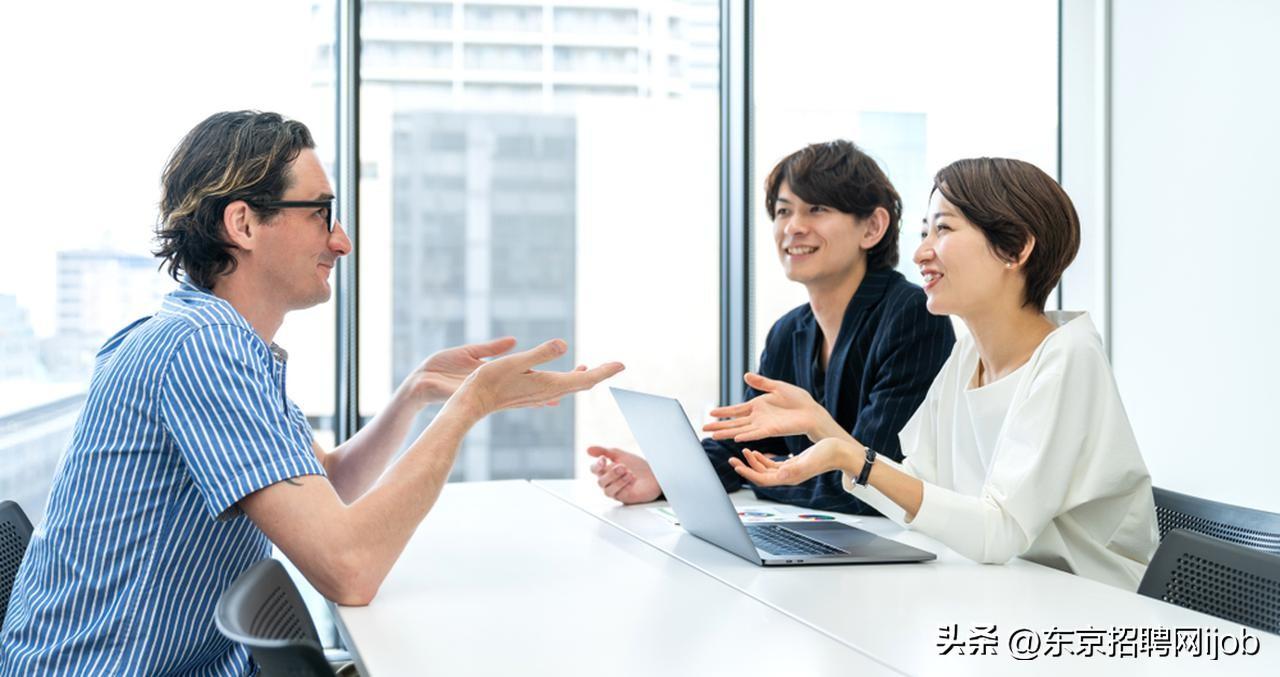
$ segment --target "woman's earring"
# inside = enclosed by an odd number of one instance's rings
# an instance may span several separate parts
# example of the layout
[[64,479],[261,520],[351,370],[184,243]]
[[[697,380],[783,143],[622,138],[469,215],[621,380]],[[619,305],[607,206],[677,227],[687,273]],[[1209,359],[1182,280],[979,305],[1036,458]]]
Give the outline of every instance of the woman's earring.
[[1010,269],[1013,267],[1013,263],[1011,262],[1006,262],[1005,267]]

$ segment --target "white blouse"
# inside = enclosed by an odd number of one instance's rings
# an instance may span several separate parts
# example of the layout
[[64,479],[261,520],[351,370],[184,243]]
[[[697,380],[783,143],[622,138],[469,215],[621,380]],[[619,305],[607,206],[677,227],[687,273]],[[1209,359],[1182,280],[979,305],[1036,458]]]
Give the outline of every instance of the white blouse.
[[1151,484],[1097,333],[1087,314],[1050,312],[1046,315],[1057,325],[1020,369],[982,388],[969,388],[979,360],[972,336],[961,337],[932,385],[924,402],[899,434],[905,458],[902,465],[881,457],[875,463],[889,463],[924,482],[923,502],[913,521],[907,524],[903,510],[872,487],[858,487],[846,475],[844,488],[897,522],[932,537],[974,561],[1002,564],[1015,556],[1135,591],[1159,540]]

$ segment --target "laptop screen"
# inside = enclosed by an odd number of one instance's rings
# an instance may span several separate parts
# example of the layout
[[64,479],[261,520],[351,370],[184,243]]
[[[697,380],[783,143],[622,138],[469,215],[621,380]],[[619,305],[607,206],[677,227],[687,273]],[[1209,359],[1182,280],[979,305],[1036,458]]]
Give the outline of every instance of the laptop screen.
[[740,520],[738,514],[678,400],[612,387],[610,389],[667,499],[687,531],[747,559],[760,561],[760,556]]

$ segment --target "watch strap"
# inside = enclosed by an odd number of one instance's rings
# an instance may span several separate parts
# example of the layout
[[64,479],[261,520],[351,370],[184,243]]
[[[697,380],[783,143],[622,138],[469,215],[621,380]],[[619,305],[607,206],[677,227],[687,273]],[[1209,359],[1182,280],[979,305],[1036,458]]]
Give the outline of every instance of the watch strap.
[[858,486],[866,486],[869,476],[877,454],[875,450],[866,446],[866,457],[863,465],[855,482]]

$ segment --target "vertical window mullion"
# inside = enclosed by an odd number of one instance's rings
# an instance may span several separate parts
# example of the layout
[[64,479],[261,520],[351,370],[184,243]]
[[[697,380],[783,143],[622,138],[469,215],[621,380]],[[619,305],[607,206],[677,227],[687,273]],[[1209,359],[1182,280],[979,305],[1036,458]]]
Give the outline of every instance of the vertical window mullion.
[[359,209],[359,162],[360,22],[361,0],[339,0],[336,4],[337,20],[337,39],[335,47],[336,87],[336,132],[335,176],[339,218],[353,245],[352,253],[338,260],[336,274],[335,426],[335,443],[342,444],[359,430],[358,303],[359,258],[360,254],[358,217]]
[[742,393],[741,376],[750,366],[750,204],[750,162],[751,148],[750,99],[750,60],[751,0],[721,0],[721,23],[720,134],[721,138],[720,281],[720,336],[721,340],[720,403],[725,404],[740,401]]

